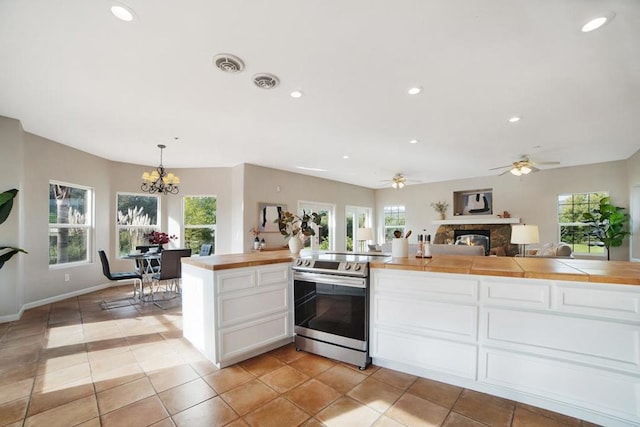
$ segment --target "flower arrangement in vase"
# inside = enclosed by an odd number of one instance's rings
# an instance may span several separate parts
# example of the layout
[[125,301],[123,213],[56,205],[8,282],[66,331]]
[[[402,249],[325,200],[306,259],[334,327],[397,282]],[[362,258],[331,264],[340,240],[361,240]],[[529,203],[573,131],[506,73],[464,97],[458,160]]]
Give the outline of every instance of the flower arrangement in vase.
[[304,239],[309,236],[314,236],[315,234],[312,224],[320,225],[322,216],[322,214],[303,211],[303,215],[297,215],[287,211],[283,211],[278,219],[277,218],[274,222],[278,224],[278,228],[280,232],[289,242],[289,246],[293,254],[298,253],[302,247]]
[[260,250],[261,248],[261,241],[259,237],[260,233],[260,230],[258,226],[251,228],[249,231],[253,234],[254,238],[253,244],[254,248],[254,250]]
[[151,232],[145,235],[145,236],[150,244],[157,244],[159,252],[162,248],[162,245],[169,243],[171,239],[172,240],[177,239],[177,235],[170,235],[164,232],[153,231]]
[[431,203],[431,207],[437,212],[440,214],[440,219],[443,220],[445,219],[445,215],[448,207],[450,205],[446,202],[443,202],[439,201],[437,202]]

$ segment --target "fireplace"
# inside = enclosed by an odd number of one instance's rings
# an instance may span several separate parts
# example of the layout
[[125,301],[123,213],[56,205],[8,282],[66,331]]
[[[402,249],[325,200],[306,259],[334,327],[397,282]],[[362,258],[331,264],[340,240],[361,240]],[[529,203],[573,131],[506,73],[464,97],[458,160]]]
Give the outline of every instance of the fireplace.
[[491,234],[490,230],[454,230],[454,245],[484,246],[485,255],[489,255],[490,252],[491,242],[490,243]]

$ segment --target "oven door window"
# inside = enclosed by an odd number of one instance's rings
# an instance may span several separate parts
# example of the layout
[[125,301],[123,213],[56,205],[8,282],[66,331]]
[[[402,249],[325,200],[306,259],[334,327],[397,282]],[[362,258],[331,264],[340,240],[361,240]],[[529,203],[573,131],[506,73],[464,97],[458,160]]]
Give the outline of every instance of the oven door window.
[[366,304],[366,290],[362,288],[357,288],[332,284],[315,283],[311,282],[296,280],[294,284],[295,313],[295,325],[358,340],[365,340]]

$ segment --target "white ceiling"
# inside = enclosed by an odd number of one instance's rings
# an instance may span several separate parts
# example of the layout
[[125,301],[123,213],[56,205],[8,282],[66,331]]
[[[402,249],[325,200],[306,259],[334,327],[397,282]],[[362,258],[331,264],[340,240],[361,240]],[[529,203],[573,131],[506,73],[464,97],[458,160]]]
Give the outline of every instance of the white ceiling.
[[[0,0],[0,115],[20,119],[24,130],[111,160],[156,166],[160,156],[157,144],[166,144],[165,167],[227,167],[246,162],[376,188],[400,171],[410,179],[426,182],[499,174],[489,168],[506,165],[528,153],[533,160],[562,162],[557,167],[626,159],[640,148],[640,0],[336,0],[218,1],[124,0],[137,13],[134,23],[119,22],[108,10],[114,2],[103,0]],[[211,64],[217,53],[233,53],[245,61],[245,71],[236,75],[222,73]],[[271,91],[255,88],[251,76],[264,71],[279,76],[281,84]],[[596,32],[582,33],[579,28],[592,17],[612,12],[616,18]],[[406,91],[415,84],[424,88],[420,95],[410,96]],[[299,100],[288,96],[295,88],[305,93]],[[322,172],[301,171],[298,166],[326,169]],[[523,117],[516,125],[507,121],[514,114]],[[518,179],[508,174],[500,179]]]

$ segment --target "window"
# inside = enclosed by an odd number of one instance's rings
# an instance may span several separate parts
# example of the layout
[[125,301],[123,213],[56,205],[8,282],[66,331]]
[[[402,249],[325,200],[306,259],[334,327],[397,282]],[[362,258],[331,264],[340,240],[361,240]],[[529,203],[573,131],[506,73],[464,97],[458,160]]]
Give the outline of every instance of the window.
[[136,246],[150,245],[145,235],[153,231],[159,231],[159,197],[151,195],[144,195],[117,193],[117,221],[118,255],[120,257],[124,256],[136,249]]
[[404,234],[405,227],[405,206],[384,206],[384,238],[385,242],[390,242],[394,237],[394,231],[399,229],[404,237],[405,233]]
[[[333,242],[334,238],[333,221],[335,206],[327,204],[311,202],[299,202],[299,214],[303,211],[308,213],[315,212],[322,215],[318,238],[319,242],[319,250],[333,250],[334,248]],[[305,240],[305,247],[309,247],[311,244],[310,239]]]
[[354,245],[354,240],[356,243],[359,239],[357,233],[359,228],[370,227],[372,222],[371,208],[348,206],[346,208],[346,232],[345,249],[352,252],[357,245]]
[[50,182],[49,203],[49,265],[57,265],[84,262],[88,262],[92,237],[93,215],[92,197],[94,193],[90,188],[55,182]]
[[595,254],[599,255],[604,254],[604,248],[601,242],[588,234],[588,226],[581,222],[583,213],[590,212],[598,207],[601,199],[608,196],[608,192],[594,192],[587,193],[562,194],[558,196],[558,220],[560,241],[565,243],[571,246],[574,253],[581,254]]
[[212,244],[212,253],[215,253],[216,208],[217,206],[217,200],[215,196],[184,196],[183,201],[184,235],[185,246],[192,249],[192,253],[199,253],[200,249],[203,244]]

